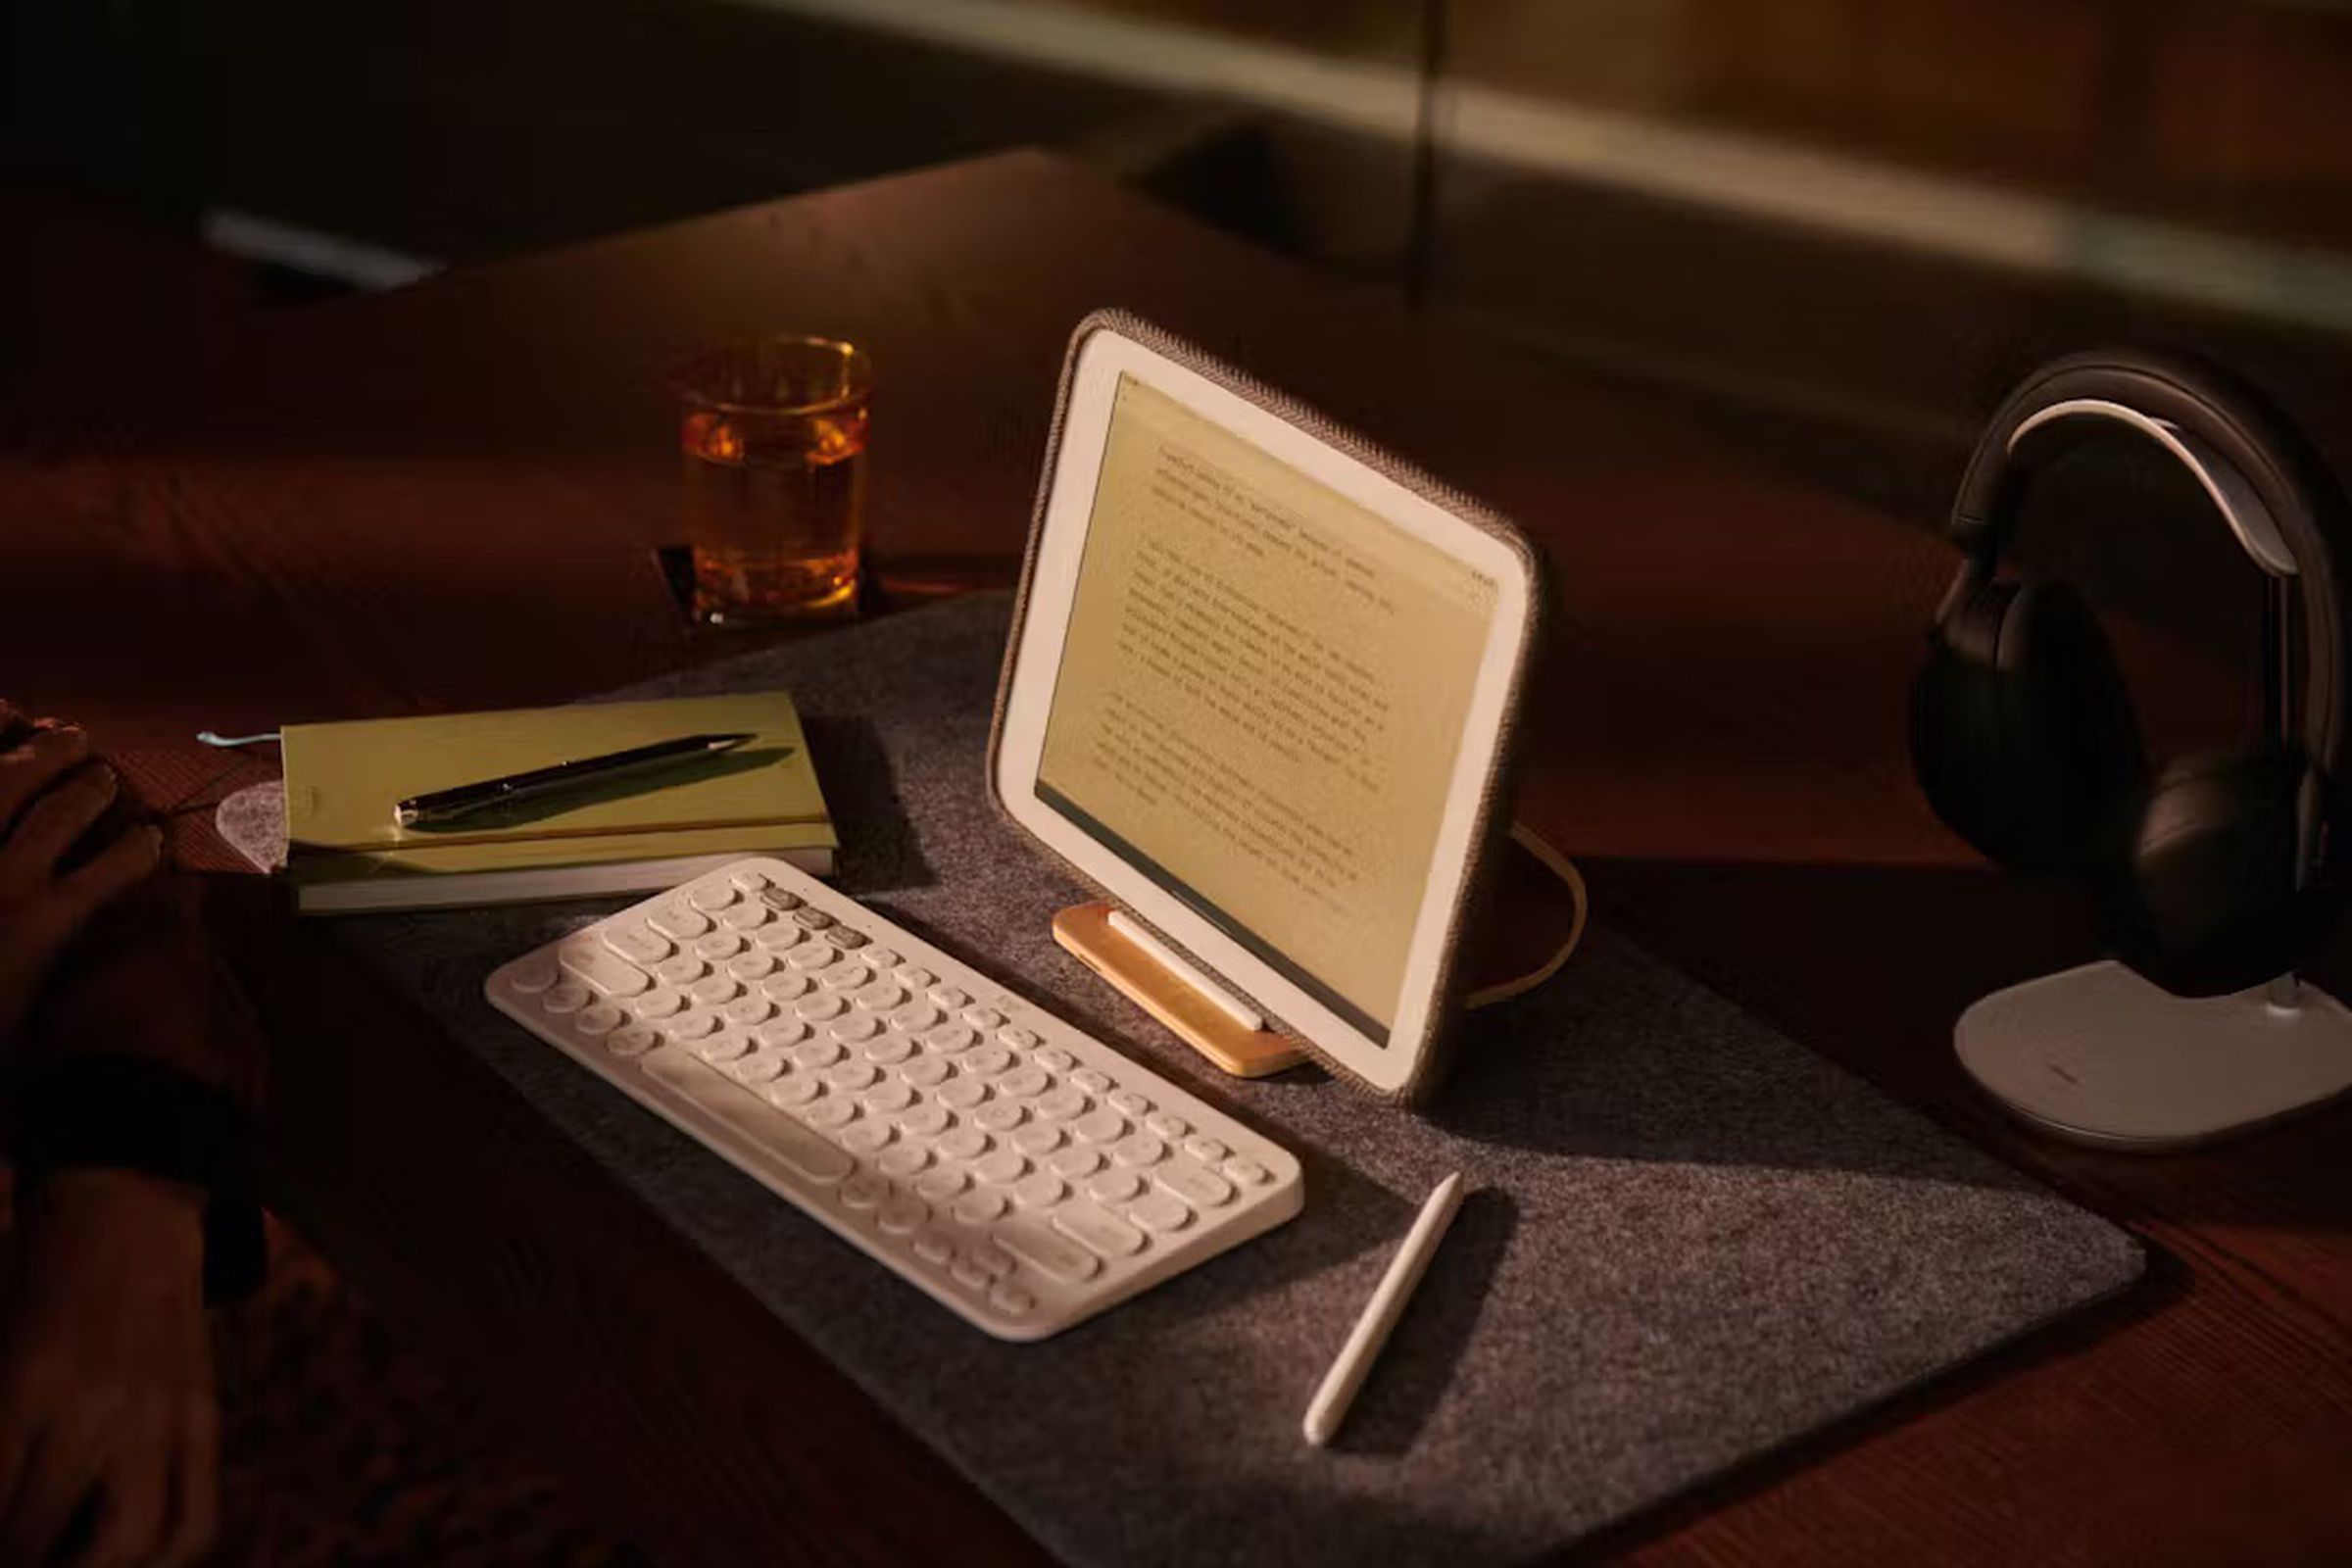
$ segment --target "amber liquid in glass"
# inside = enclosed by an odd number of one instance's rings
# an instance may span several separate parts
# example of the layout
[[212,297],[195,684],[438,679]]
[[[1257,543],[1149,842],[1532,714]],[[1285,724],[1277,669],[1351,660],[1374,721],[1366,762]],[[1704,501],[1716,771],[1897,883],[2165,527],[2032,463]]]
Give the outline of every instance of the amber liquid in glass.
[[815,614],[854,612],[868,423],[864,408],[822,413],[783,414],[689,412],[681,422],[685,518],[693,555],[696,617],[713,625],[751,624]]

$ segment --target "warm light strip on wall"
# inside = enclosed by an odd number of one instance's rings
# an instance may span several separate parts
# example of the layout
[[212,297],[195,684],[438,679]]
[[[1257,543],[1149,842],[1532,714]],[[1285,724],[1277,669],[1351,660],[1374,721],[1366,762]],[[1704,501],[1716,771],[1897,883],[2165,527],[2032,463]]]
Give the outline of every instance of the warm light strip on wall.
[[[1730,132],[1690,127],[1468,84],[1444,89],[1436,102],[1441,143],[1459,156],[1995,266],[2066,275],[2127,290],[2352,332],[2352,263],[2336,252],[2288,246],[2124,215],[2066,200]],[[1412,72],[1398,66],[1337,59],[1295,48],[1136,17],[1021,0],[743,0],[748,3],[1144,87],[1218,96],[1357,131],[1405,140],[1414,130],[1419,87]]]

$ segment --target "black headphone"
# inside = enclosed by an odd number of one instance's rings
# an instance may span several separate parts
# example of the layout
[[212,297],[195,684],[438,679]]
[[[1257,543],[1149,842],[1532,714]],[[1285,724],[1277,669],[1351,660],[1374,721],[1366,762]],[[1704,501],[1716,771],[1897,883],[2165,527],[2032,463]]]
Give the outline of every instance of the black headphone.
[[[2297,968],[2316,947],[2339,907],[2327,836],[2347,685],[2335,566],[2327,535],[2341,498],[2313,456],[2247,393],[2205,367],[2124,352],[2073,355],[2035,370],[2000,405],[1968,462],[1948,526],[1967,558],[1937,611],[1927,660],[1910,690],[1910,735],[1914,766],[1927,798],[1943,820],[1991,859],[2022,868],[2071,871],[2088,884],[2117,956],[2153,982],[2183,996],[2215,995],[2247,988]],[[2189,470],[2268,580],[2263,736],[2234,750],[2151,766],[2118,665],[2089,605],[2065,582],[1995,577],[2029,485],[2061,454],[2122,429],[2162,447]],[[2304,654],[2298,682],[2288,653],[2298,621]]]

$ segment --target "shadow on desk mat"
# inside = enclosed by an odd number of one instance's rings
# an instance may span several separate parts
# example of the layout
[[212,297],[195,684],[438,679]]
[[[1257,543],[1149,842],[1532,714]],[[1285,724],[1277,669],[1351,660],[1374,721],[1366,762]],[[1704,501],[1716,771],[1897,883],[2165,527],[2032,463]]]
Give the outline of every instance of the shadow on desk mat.
[[[359,919],[339,928],[557,1122],[1063,1560],[1073,1563],[1508,1562],[1574,1542],[2126,1288],[2144,1266],[2136,1241],[1971,1148],[1604,929],[1549,986],[1475,1015],[1457,1072],[1425,1117],[1371,1102],[1308,1071],[1250,1082],[1215,1078],[1052,942],[1052,913],[1081,896],[993,811],[981,761],[1008,604],[991,595],[744,656],[620,695],[783,686],[794,691],[842,838],[844,888],[1287,1143],[1306,1165],[1307,1204],[1298,1219],[1052,1341],[1020,1348],[987,1340],[488,1009],[478,986],[500,961],[624,903]],[[1309,1449],[1298,1434],[1303,1406],[1425,1193],[1458,1167],[1476,1193],[1333,1449]]]

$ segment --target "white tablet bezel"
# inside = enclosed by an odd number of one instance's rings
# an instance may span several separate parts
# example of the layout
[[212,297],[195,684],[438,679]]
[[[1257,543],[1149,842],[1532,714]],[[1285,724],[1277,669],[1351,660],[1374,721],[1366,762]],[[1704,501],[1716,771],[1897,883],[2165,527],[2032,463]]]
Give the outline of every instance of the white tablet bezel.
[[[1413,1085],[1444,1025],[1451,945],[1494,804],[1490,799],[1537,610],[1534,565],[1524,544],[1494,525],[1466,519],[1250,399],[1106,324],[1084,334],[1065,382],[1058,434],[1040,509],[993,753],[995,793],[1016,823],[1341,1067],[1381,1093],[1397,1094]],[[1044,802],[1036,792],[1041,756],[1120,376],[1131,375],[1376,514],[1489,575],[1496,585],[1495,612],[1477,675],[1421,906],[1417,914],[1386,1047],[1373,1040]]]

